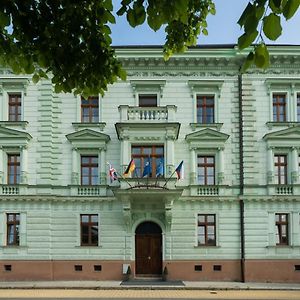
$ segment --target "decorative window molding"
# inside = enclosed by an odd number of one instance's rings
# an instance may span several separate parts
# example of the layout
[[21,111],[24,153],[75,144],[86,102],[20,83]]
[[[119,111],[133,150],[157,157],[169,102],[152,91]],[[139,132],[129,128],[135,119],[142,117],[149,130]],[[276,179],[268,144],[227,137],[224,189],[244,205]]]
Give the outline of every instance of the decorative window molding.
[[[297,117],[297,94],[300,90],[300,79],[294,78],[288,78],[268,78],[264,81],[267,88],[267,92],[270,98],[270,113],[269,120],[274,122],[273,117],[273,94],[286,94],[286,122],[298,122]],[[280,123],[286,123],[284,122],[277,122]]]
[[[20,94],[21,96],[21,120],[19,121],[24,121],[24,96],[25,96],[27,92],[27,88],[29,83],[29,79],[24,77],[20,77],[12,78],[4,77],[6,78],[0,78],[0,121],[8,121],[9,119],[9,94]],[[2,102],[1,100],[2,97]]]
[[130,80],[130,84],[132,88],[135,99],[135,105],[139,107],[139,94],[157,94],[157,106],[160,106],[160,100],[163,96],[163,90],[165,86],[166,82],[165,80]]
[[[287,155],[287,180],[288,184],[294,184],[299,183],[298,160],[300,153],[300,126],[296,126],[298,127],[293,127],[266,134],[262,139],[266,141],[267,151],[267,163],[268,167],[267,172],[267,180],[268,184],[275,184],[274,161],[274,155]],[[291,189],[286,189],[286,193],[291,193]]]
[[197,158],[199,155],[204,156],[214,156],[215,158],[216,184],[219,185],[224,184],[224,154],[225,144],[229,137],[229,135],[219,132],[209,128],[208,128],[192,133],[188,134],[185,138],[189,145],[190,153],[190,166],[191,170],[190,177],[191,181],[190,182],[191,185],[197,185]]
[[[206,79],[203,80],[190,80],[188,81],[188,85],[190,89],[192,98],[194,103],[194,107],[193,123],[198,123],[197,120],[197,97],[200,96],[213,96],[214,98],[214,123],[218,123],[219,121],[219,102],[221,90],[222,86],[224,82],[223,80]],[[210,124],[208,124],[208,128]]]
[[98,169],[100,173],[99,178],[100,179],[99,184],[101,185],[106,184],[106,156],[107,144],[110,140],[109,136],[103,133],[97,132],[90,129],[85,129],[66,135],[66,137],[71,144],[73,149],[72,154],[72,176],[71,181],[73,185],[80,185],[80,165],[81,167],[80,158],[81,155],[98,155]]
[[20,173],[21,177],[19,182],[26,185],[28,178],[28,150],[27,150],[29,142],[32,138],[30,134],[20,131],[0,126],[0,184],[3,183],[7,184],[7,154],[13,154],[20,153],[21,157]]

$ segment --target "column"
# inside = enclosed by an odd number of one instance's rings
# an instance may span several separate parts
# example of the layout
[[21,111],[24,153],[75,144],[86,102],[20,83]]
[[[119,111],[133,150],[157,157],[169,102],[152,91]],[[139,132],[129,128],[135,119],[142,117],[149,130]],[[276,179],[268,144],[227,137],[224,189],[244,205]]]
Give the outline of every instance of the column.
[[98,161],[100,162],[100,184],[106,185],[105,184],[107,183],[106,168],[107,170],[106,159],[106,147],[99,149],[99,157]]
[[28,151],[26,146],[21,148],[21,164],[20,162],[21,168],[21,174],[20,183],[23,184],[27,184],[28,180]]
[[298,151],[296,147],[293,147],[292,150],[292,155],[291,162],[292,160],[291,173],[291,183],[297,183],[298,181],[299,176],[298,173],[299,164],[298,159]]
[[167,136],[166,145],[167,150],[166,153],[166,176],[170,176],[174,170],[174,137],[172,136]]
[[121,141],[121,160],[120,173],[122,174],[125,170],[129,163],[131,158],[131,153],[129,147],[129,140],[127,138],[123,138]]
[[72,176],[71,181],[73,185],[78,185],[79,183],[79,176],[78,159],[78,155],[77,148],[73,148],[72,151]]
[[4,174],[4,167],[3,162],[4,158],[3,153],[3,149],[4,148],[0,147],[0,184],[4,183],[3,182]]
[[218,156],[218,183],[216,184],[220,185],[224,183],[224,148],[219,148],[218,151],[219,149]]
[[268,147],[267,152],[267,182],[269,183],[273,183],[274,179],[274,156],[273,149],[272,147]]
[[192,185],[197,183],[197,168],[196,153],[195,148],[191,148],[190,151],[190,165],[191,169],[190,176],[190,184],[192,184]]

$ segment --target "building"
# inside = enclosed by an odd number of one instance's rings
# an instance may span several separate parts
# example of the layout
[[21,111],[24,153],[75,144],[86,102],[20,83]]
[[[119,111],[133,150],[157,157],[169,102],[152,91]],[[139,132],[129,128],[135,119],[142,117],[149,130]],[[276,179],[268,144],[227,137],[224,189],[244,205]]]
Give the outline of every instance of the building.
[[[44,80],[35,85],[31,82],[30,77],[13,75],[9,70],[1,69],[0,83],[0,275],[2,280],[121,280],[129,265],[133,276],[156,276],[165,271],[169,279],[224,281],[300,282],[300,181],[299,177],[300,151],[300,46],[270,46],[272,66],[265,71],[252,68],[244,75],[238,73],[245,53],[240,53],[235,45],[197,46],[184,54],[173,57],[167,62],[163,61],[160,47],[117,47],[116,51],[128,73],[127,82],[118,82],[110,87],[104,97],[92,96],[85,100],[71,94],[55,94],[50,81]],[[175,169],[183,159],[184,177],[177,180]],[[120,178],[132,158],[135,166],[126,178]],[[121,181],[109,179],[108,172],[115,176],[114,167]]]

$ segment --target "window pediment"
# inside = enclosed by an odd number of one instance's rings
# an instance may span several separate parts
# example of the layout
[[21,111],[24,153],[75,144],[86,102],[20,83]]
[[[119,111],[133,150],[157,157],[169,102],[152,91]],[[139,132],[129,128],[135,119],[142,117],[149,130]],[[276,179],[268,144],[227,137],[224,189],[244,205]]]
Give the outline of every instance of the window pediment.
[[296,126],[298,127],[289,128],[266,134],[262,139],[266,140],[269,146],[279,146],[284,147],[282,146],[289,147],[300,147],[300,126]]
[[141,140],[148,141],[163,141],[169,139],[177,141],[180,127],[180,123],[120,123],[116,123],[115,125],[118,137],[121,140],[125,139],[126,140],[139,141],[137,140],[143,141]]
[[73,133],[66,135],[66,137],[72,144],[75,148],[103,148],[107,145],[105,144],[110,141],[110,137],[108,135],[93,130],[87,129],[82,129],[84,130],[77,131]]
[[12,129],[1,126],[0,127],[0,146],[11,147],[26,146],[31,138],[33,137],[28,133]]
[[185,137],[186,141],[190,144],[192,148],[219,148],[219,147],[223,148],[226,141],[229,137],[229,135],[220,132],[209,128],[205,128],[207,129],[200,130],[189,134]]

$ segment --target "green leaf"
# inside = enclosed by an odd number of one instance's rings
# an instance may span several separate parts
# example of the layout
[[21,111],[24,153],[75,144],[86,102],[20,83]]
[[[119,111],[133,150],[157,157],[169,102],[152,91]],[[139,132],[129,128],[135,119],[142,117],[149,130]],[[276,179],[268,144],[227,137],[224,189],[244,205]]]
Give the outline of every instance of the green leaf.
[[266,69],[265,68],[269,67],[270,62],[269,53],[265,44],[259,44],[255,49],[254,62],[257,67]]
[[35,84],[39,81],[40,77],[39,75],[35,73],[32,78],[33,83],[35,83]]
[[274,13],[278,13],[278,14],[282,12],[281,5],[281,0],[270,0],[269,2],[269,6]]
[[246,33],[239,37],[238,42],[238,46],[240,50],[244,49],[250,46],[254,41],[258,34],[258,32],[256,29],[254,32],[250,33],[251,34]]
[[252,50],[248,55],[241,68],[241,73],[245,73],[250,66],[254,63],[254,54]]
[[283,9],[283,14],[286,19],[287,20],[291,18],[295,14],[298,9],[300,4],[300,0],[290,0],[286,2],[286,4]]
[[10,19],[9,15],[2,12],[0,12],[0,27],[5,27],[10,25]]
[[249,2],[247,6],[243,12],[240,18],[237,23],[242,27],[245,23],[248,17],[253,14],[254,10],[254,6]]
[[118,16],[122,16],[127,10],[126,6],[122,6],[117,12],[117,14]]
[[275,40],[281,35],[282,31],[282,29],[280,21],[280,17],[273,13],[269,14],[271,15],[265,17],[263,20],[263,31],[266,36],[271,40]]
[[255,16],[257,15],[252,15],[248,17],[244,25],[244,29],[246,33],[250,34],[254,32],[257,28],[259,21],[259,19]]
[[118,74],[121,79],[121,80],[125,81],[127,77],[127,74],[125,70],[121,68],[119,71],[119,74]]

